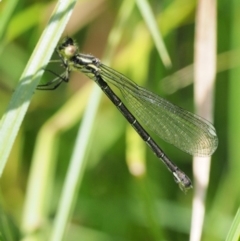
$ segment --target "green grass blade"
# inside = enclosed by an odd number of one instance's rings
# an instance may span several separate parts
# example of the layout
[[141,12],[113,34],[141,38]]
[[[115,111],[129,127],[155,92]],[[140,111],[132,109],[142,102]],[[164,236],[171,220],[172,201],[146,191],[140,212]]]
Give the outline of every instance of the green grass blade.
[[58,212],[54,223],[52,235],[50,239],[52,241],[58,241],[62,240],[67,223],[68,220],[74,206],[79,187],[81,183],[85,169],[86,163],[85,155],[88,145],[88,140],[91,133],[92,128],[100,100],[101,94],[99,90],[98,86],[95,85],[92,92],[91,96],[90,101],[87,106],[87,110],[83,118],[81,126],[78,133],[73,153],[68,170],[65,183],[64,184],[62,195],[60,201]]
[[171,62],[170,57],[168,53],[161,34],[154,16],[149,4],[148,4],[147,0],[136,0],[136,2],[141,13],[146,23],[153,38],[153,40],[160,56],[163,62],[166,67],[171,67]]
[[5,4],[6,4],[5,6],[5,10],[1,12],[0,21],[0,42],[2,39],[4,34],[8,23],[9,23],[10,19],[11,16],[18,2],[18,0],[13,0],[11,1],[6,1]]
[[59,1],[51,18],[47,27],[43,33],[27,65],[20,79],[20,82],[15,91],[10,102],[8,107],[1,120],[0,125],[0,177],[2,173],[13,144],[19,129],[27,110],[29,105],[35,89],[43,73],[43,68],[48,62],[69,18],[76,1],[74,0],[70,0],[66,1]]
[[226,241],[239,241],[240,239],[240,208],[239,208],[233,221],[231,227],[227,236]]
[[[91,90],[93,83],[89,82],[84,88],[82,88],[77,92],[49,119],[45,123],[40,130],[36,141],[36,145],[34,151],[30,173],[28,180],[27,192],[26,194],[22,222],[22,229],[23,233],[34,233],[36,226],[43,220],[48,219],[49,211],[50,196],[52,184],[53,182],[54,172],[56,168],[56,149],[58,138],[61,132],[65,131],[74,125],[81,117]],[[76,103],[79,103],[76,111]],[[69,118],[63,118],[67,116]]]

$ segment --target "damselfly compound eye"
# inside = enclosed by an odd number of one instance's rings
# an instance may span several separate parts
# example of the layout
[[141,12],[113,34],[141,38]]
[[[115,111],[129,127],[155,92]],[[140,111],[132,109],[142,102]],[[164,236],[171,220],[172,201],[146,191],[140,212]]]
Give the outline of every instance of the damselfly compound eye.
[[71,45],[67,46],[64,50],[64,53],[66,57],[71,57],[75,55],[78,49],[75,45]]

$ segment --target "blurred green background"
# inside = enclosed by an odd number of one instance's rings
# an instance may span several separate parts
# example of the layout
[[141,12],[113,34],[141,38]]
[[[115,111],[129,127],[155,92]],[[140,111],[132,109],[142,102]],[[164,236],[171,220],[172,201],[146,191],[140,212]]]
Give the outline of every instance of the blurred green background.
[[[144,162],[131,164],[127,159],[131,137],[130,128],[122,116],[107,98],[103,95],[96,117],[86,157],[86,167],[73,211],[64,240],[140,240],[188,240],[190,226],[193,191],[184,195],[173,180],[171,175],[140,139],[140,159],[144,156]],[[81,73],[73,73],[69,84],[64,84],[55,91],[36,91],[17,137],[0,182],[1,190],[1,232],[12,240],[18,240],[18,230],[21,226],[23,210],[29,174],[39,136],[44,126],[44,136],[53,135],[51,179],[46,190],[46,218],[34,228],[40,240],[47,240],[56,211],[79,126],[82,120],[82,115],[94,83]],[[172,62],[172,68],[166,68],[159,57],[148,30],[138,9],[135,5],[121,35],[121,40],[111,60],[111,66],[139,84],[184,108],[193,111],[193,76],[194,36],[196,1],[188,0],[149,0]],[[206,215],[202,240],[225,240],[240,201],[239,148],[239,100],[238,93],[240,94],[238,71],[240,65],[238,27],[239,19],[235,19],[234,1],[218,0],[217,44],[218,60],[216,77],[214,125],[219,136],[219,146],[212,158],[211,174],[206,204]],[[7,107],[22,72],[39,38],[49,19],[56,1],[33,1],[9,2],[2,0],[0,4],[1,27],[0,32],[0,112],[2,116]],[[101,59],[108,49],[107,40],[122,2],[118,0],[85,0],[78,3],[63,35],[73,36],[77,40],[81,52],[91,54]],[[159,139],[155,138],[171,159],[192,178],[192,157]],[[47,67],[60,74],[64,71],[59,64],[52,64]],[[52,79],[53,75],[45,73],[42,82]],[[42,155],[46,152],[45,145],[40,143]],[[62,109],[67,104],[69,112]],[[52,59],[58,59],[55,53]],[[177,74],[181,69],[182,75]]]

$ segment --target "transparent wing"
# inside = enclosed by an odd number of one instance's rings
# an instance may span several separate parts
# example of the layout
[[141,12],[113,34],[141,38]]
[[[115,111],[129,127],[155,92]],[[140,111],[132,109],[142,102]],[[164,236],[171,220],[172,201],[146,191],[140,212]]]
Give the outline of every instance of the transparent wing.
[[172,144],[183,151],[195,156],[210,156],[216,149],[218,144],[218,140],[215,129],[211,123],[200,117],[171,103],[166,100],[139,86],[123,75],[102,64],[100,66],[101,72],[101,76],[105,81],[114,85],[120,90],[126,100],[128,105],[135,116],[143,125],[147,127],[155,133],[161,138],[167,142]]

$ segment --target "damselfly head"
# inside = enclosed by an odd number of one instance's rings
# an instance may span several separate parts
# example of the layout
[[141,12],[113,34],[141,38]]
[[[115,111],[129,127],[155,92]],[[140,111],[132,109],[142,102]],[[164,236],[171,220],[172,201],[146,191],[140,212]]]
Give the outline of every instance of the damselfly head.
[[78,51],[78,46],[75,41],[71,38],[69,37],[65,37],[59,44],[56,49],[59,55],[63,57],[68,59],[75,55]]

